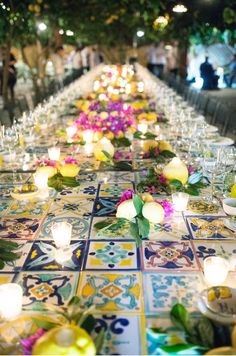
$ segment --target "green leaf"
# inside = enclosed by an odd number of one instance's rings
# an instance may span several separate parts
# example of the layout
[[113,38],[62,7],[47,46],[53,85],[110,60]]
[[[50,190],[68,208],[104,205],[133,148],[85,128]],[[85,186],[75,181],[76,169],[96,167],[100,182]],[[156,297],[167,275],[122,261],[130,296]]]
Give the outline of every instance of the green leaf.
[[186,309],[182,304],[178,303],[172,307],[170,314],[170,317],[173,324],[179,328],[182,329],[189,334],[193,333],[192,332],[192,327],[190,322],[189,315]]
[[50,330],[57,326],[58,326],[58,324],[51,322],[49,322],[47,321],[34,318],[33,319],[33,320],[38,327],[43,329],[46,330]]
[[137,224],[132,222],[130,222],[130,226],[129,230],[130,234],[136,241],[137,247],[139,247],[141,243],[141,240],[139,234],[139,229]]
[[169,182],[169,184],[170,186],[175,188],[178,189],[182,188],[183,186],[182,182],[176,179],[175,179]]
[[149,132],[146,132],[148,133],[144,133],[146,134],[144,135],[146,139],[152,139],[156,138],[156,135]]
[[2,270],[4,268],[5,264],[0,258],[0,270]]
[[188,186],[184,189],[185,193],[186,193],[193,196],[198,196],[199,194],[199,192],[197,188],[194,188],[194,186],[190,187],[192,186]]
[[131,146],[131,143],[129,139],[125,137],[121,137],[123,138],[115,138],[111,141],[114,146],[117,147],[127,147]]
[[0,242],[0,249],[9,250],[18,249],[19,245],[19,244],[16,243],[11,241],[1,239]]
[[80,326],[84,329],[90,334],[93,330],[95,326],[96,322],[95,318],[91,315],[87,315],[86,319],[83,322]]
[[133,136],[135,139],[140,139],[142,136],[142,132],[138,131],[136,131]]
[[197,183],[201,180],[203,176],[201,172],[197,172],[193,173],[193,174],[189,176],[188,181],[189,184],[193,184]]
[[208,348],[213,348],[214,346],[214,330],[211,322],[207,318],[203,317],[196,323],[195,327],[197,330],[197,331],[199,338],[199,344]]
[[155,158],[156,163],[160,164],[165,162],[164,156],[163,158],[161,155]]
[[112,224],[111,223],[111,222],[107,220],[102,220],[104,221],[100,221],[94,224],[93,226],[96,230],[100,230]]
[[150,224],[148,220],[146,218],[142,217],[137,217],[138,227],[139,231],[139,235],[143,238],[148,237],[150,230]]
[[114,163],[114,167],[116,170],[127,171],[131,171],[132,169],[132,165],[127,162],[118,161],[120,162],[116,162]]
[[141,214],[143,206],[144,206],[144,203],[140,197],[136,194],[134,194],[133,197],[133,201],[135,209],[136,209],[137,215]]
[[103,150],[102,149],[102,153],[106,156],[106,159],[107,157],[109,161],[112,161],[112,157],[107,151]]
[[8,251],[0,251],[0,260],[7,261],[13,261],[20,258],[20,256],[15,253]]
[[160,155],[166,158],[172,158],[176,156],[174,152],[167,150],[163,150],[165,151],[160,152]]
[[105,335],[105,331],[103,330],[93,339],[96,349],[96,354],[99,354],[102,348],[104,341]]
[[65,143],[66,146],[79,145],[85,146],[84,145],[87,143],[85,141],[81,140],[82,141],[77,141],[69,142]]
[[68,304],[68,306],[75,305],[79,305],[80,303],[80,298],[77,296],[73,296],[70,300]]

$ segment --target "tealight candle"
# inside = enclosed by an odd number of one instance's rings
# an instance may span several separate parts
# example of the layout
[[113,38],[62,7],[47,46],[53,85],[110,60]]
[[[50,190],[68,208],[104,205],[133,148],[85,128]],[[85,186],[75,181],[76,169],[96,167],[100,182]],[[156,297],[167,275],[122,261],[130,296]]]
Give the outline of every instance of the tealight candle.
[[86,156],[89,157],[91,157],[93,154],[94,144],[92,143],[88,143],[86,144],[85,144],[84,148]]
[[160,126],[157,124],[156,123],[154,127],[155,129],[155,133],[158,134],[160,133]]
[[76,134],[77,130],[78,129],[74,126],[70,126],[66,128],[66,132],[68,137],[71,138]]
[[48,148],[48,151],[49,159],[55,161],[59,161],[60,157],[60,148],[58,147],[50,147],[52,148]]
[[72,225],[64,221],[60,221],[62,222],[57,222],[52,225],[51,229],[53,237],[53,239],[57,248],[60,248],[65,247],[70,245],[71,238],[72,232]]
[[227,260],[221,257],[217,256],[211,256],[204,259],[204,276],[206,281],[209,286],[219,286],[223,284],[227,276],[229,269],[229,264]]
[[93,138],[94,134],[92,130],[85,130],[83,133],[83,140],[87,143],[91,143],[93,142]]
[[8,283],[0,285],[0,315],[3,319],[10,320],[14,319],[21,313],[23,300],[23,291],[21,286],[15,283]]
[[182,212],[186,210],[187,208],[188,203],[189,199],[189,195],[186,193],[180,192],[176,192],[172,194],[172,201],[174,206],[174,210],[178,212]]
[[108,180],[108,177],[104,177],[103,182],[104,180],[104,184],[107,184]]
[[139,125],[138,123],[138,131],[139,131],[143,134],[145,134],[147,132],[148,126],[148,125],[144,123],[140,123]]

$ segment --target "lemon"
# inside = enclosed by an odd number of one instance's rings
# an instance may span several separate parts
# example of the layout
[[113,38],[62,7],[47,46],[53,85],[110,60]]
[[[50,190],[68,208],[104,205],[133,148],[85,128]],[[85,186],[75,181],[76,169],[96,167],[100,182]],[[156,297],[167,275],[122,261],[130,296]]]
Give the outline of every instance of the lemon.
[[187,167],[184,162],[181,161],[178,157],[174,157],[164,168],[163,170],[163,174],[166,179],[170,181],[174,180],[178,180],[182,182],[182,184],[185,184],[187,182],[188,178],[188,171]]
[[236,198],[236,184],[234,184],[231,189],[231,195],[230,193],[231,198]]
[[67,164],[60,165],[59,169],[59,173],[60,172],[62,176],[67,177],[73,177],[77,176],[77,175],[79,172],[80,168],[75,164],[69,163],[65,163]]
[[103,135],[104,134],[100,131],[96,131],[94,134],[94,141],[96,142],[102,139]]
[[160,140],[162,141],[159,141],[159,149],[161,152],[166,150],[168,151],[172,151],[173,149],[172,147],[168,142],[164,141]]
[[141,195],[141,199],[145,202],[150,202],[154,201],[153,196],[152,198],[151,194],[146,192],[147,193],[142,193]]
[[158,147],[158,142],[154,140],[146,140],[145,142],[144,140],[143,149],[145,153],[150,151],[150,149]]
[[108,152],[111,157],[113,157],[115,152],[114,146],[111,143],[108,139],[104,137],[103,139],[96,143],[95,147],[94,145],[94,150],[93,152],[96,159],[100,161],[108,161],[108,159],[104,154],[102,151],[104,151]]
[[41,337],[37,340],[33,347],[32,355],[70,355],[91,356],[96,355],[96,349],[93,341],[89,334],[83,329],[77,326],[67,325],[69,326],[62,326],[56,327],[51,330],[47,332]]
[[48,166],[41,166],[43,167],[38,167],[36,171],[36,173],[42,173],[48,176],[48,178],[50,178],[56,174],[57,173],[57,169],[56,167]]
[[155,224],[160,223],[164,220],[164,216],[165,214],[163,207],[159,204],[155,202],[146,202],[143,207],[142,212],[143,216],[151,223]]

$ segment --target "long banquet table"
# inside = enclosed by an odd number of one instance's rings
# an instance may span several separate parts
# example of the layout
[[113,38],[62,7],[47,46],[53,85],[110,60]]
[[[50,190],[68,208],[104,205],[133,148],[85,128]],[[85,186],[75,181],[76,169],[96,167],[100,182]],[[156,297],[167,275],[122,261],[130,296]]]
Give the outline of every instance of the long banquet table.
[[[46,200],[37,200],[22,202],[11,199],[10,192],[14,184],[24,184],[32,179],[33,167],[15,169],[13,173],[2,165],[0,179],[0,212],[1,216],[0,229],[0,238],[15,241],[19,244],[19,259],[6,264],[0,275],[0,284],[15,281],[23,287],[23,314],[44,313],[44,303],[50,303],[61,306],[66,305],[73,295],[79,295],[85,307],[93,304],[96,308],[93,312],[97,320],[95,333],[103,326],[107,332],[101,354],[138,354],[155,353],[155,348],[147,337],[146,329],[155,326],[172,330],[169,315],[171,307],[178,302],[184,304],[188,311],[198,314],[197,301],[202,290],[206,287],[203,276],[203,261],[206,256],[218,254],[229,258],[236,255],[235,242],[236,234],[225,227],[223,221],[225,214],[222,208],[204,205],[201,197],[192,197],[187,211],[183,215],[175,214],[163,223],[156,225],[149,238],[143,240],[140,249],[126,230],[98,232],[93,228],[96,222],[115,216],[117,204],[124,190],[133,190],[144,174],[145,169],[154,165],[153,161],[141,159],[139,153],[142,148],[139,140],[133,140],[131,148],[121,149],[123,156],[129,157],[133,167],[132,172],[103,170],[99,162],[93,157],[88,158],[82,147],[67,146],[61,141],[59,145],[63,156],[72,154],[79,162],[81,170],[78,176],[81,186],[72,189],[66,188],[60,192],[50,191],[50,198]],[[71,258],[62,265],[55,261],[54,248],[51,232],[52,223],[65,220],[72,225]],[[33,151],[30,151],[30,161],[47,155],[47,148],[55,143],[55,126],[48,132],[43,132],[38,137]],[[96,76],[101,72],[101,68],[93,74],[89,73],[77,82],[78,94],[91,91],[91,85]],[[150,94],[158,88],[158,82],[140,66],[138,72]],[[60,118],[57,129],[64,127],[78,115],[67,105],[60,113]],[[167,123],[160,123],[163,136],[170,131]],[[236,285],[235,274],[231,275],[230,285]],[[161,194],[158,198],[166,197]]]

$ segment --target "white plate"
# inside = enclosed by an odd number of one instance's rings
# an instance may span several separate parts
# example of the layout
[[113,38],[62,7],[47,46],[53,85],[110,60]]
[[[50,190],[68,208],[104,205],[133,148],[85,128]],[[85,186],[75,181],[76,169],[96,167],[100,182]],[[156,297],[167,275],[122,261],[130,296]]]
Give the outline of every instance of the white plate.
[[218,131],[218,128],[217,127],[212,125],[208,125],[206,128],[206,131],[210,133],[213,133]]
[[236,222],[234,222],[231,220],[226,218],[225,220],[224,218],[224,225],[229,229],[234,232],[236,232]]
[[222,137],[220,136],[219,138],[215,139],[209,139],[204,142],[207,144],[217,146],[229,146],[234,144],[234,140],[230,138],[226,137]]

